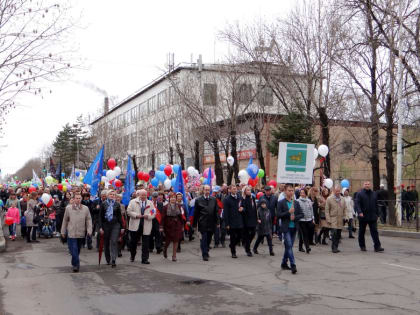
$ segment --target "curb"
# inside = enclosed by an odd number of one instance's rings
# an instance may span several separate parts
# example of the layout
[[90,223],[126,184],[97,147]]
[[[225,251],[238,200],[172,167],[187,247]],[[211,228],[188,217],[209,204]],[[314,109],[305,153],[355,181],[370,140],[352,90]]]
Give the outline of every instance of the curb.
[[416,239],[420,239],[420,233],[418,232],[399,231],[395,230],[382,230],[378,229],[378,232],[380,236],[398,237]]
[[0,252],[2,252],[6,251],[6,241],[4,236],[3,227],[3,216],[4,215],[0,214]]

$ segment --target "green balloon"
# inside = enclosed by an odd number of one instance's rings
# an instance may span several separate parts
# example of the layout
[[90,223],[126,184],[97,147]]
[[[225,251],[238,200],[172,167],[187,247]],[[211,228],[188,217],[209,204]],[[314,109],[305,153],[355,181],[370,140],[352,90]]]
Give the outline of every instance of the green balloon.
[[259,169],[258,174],[257,173],[258,178],[263,178],[265,174],[265,171],[263,169]]

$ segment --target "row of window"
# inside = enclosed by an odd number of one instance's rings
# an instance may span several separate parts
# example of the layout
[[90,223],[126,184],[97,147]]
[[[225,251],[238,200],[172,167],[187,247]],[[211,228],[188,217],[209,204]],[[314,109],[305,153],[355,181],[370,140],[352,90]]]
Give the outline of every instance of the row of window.
[[[273,93],[272,89],[268,86],[264,85],[259,85],[257,91],[254,91],[252,84],[242,83],[236,85],[233,94],[234,100],[236,104],[249,104],[255,101],[260,105],[265,106],[273,106]],[[203,104],[206,106],[215,106],[217,103],[217,84],[213,83],[205,83],[203,86]]]

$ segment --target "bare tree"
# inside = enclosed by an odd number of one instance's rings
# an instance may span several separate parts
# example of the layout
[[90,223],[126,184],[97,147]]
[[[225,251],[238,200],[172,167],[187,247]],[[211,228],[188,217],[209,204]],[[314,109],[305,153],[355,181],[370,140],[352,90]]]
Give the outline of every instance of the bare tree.
[[[19,104],[19,96],[24,94],[41,95],[45,92],[44,85],[46,81],[60,79],[71,67],[70,61],[71,53],[65,40],[74,25],[72,20],[70,3],[66,1],[57,1],[41,0],[36,2],[28,0],[1,0],[0,5],[0,114],[3,117]],[[0,133],[2,126],[7,119],[2,119],[0,123]],[[47,92],[52,92],[47,88]]]

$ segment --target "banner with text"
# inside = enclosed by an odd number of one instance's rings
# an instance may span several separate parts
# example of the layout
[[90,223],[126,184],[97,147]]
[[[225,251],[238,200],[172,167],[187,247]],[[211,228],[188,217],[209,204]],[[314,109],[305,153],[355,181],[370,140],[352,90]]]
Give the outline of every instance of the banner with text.
[[280,142],[279,145],[278,161],[277,182],[282,183],[308,184],[312,184],[313,180],[314,146],[313,144],[306,144],[292,143]]

